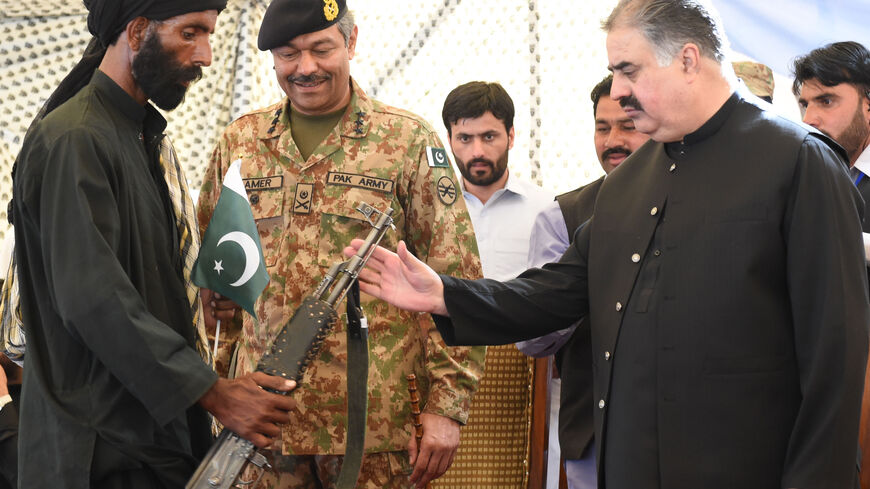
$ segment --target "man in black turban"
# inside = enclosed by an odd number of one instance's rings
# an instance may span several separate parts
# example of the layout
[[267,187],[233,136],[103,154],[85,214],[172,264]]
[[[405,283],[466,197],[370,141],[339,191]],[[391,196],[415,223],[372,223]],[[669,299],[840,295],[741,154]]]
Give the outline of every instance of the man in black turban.
[[85,56],[48,101],[30,129],[16,163],[13,210],[22,317],[27,339],[26,364],[20,419],[19,485],[28,488],[182,488],[211,442],[207,409],[224,425],[260,446],[271,444],[294,404],[290,398],[260,389],[291,390],[294,383],[259,373],[232,380],[220,379],[200,355],[208,351],[198,289],[190,283],[190,270],[199,246],[193,211],[182,170],[164,133],[166,121],[148,100],[167,110],[179,105],[188,87],[212,61],[209,39],[225,0],[152,1],[87,0],[89,29],[95,36]]

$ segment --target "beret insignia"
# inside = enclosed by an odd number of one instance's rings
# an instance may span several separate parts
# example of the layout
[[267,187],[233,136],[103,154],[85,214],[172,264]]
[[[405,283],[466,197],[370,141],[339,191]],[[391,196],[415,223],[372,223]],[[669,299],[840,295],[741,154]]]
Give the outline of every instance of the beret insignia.
[[324,0],[324,8],[323,8],[325,19],[329,22],[333,21],[338,16],[339,12],[339,7],[336,2],[336,0]]

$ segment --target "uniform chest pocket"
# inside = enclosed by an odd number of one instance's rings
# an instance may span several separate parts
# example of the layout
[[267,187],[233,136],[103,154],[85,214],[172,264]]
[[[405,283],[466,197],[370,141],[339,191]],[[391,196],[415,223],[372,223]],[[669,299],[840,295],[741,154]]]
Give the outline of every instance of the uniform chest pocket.
[[249,191],[248,195],[253,215],[258,231],[266,266],[271,267],[275,265],[285,233],[285,219],[283,210],[284,204],[284,192],[282,188],[265,190]]
[[[360,212],[356,210],[362,202],[374,207],[382,212],[392,204],[392,194],[378,192],[361,189],[344,189],[339,197],[331,199],[326,197],[321,205],[321,226],[319,239],[318,264],[323,267],[328,267],[337,262],[344,260],[343,249],[355,238],[365,238],[371,227]],[[388,247],[396,239],[388,232],[381,244]]]

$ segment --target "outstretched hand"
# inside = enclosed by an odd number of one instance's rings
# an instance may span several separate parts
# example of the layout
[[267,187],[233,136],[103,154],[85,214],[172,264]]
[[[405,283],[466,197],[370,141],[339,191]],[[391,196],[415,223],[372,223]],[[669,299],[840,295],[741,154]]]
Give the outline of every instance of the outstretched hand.
[[[444,299],[443,283],[437,273],[409,252],[404,241],[399,241],[396,254],[380,246],[375,249],[366,265],[359,275],[360,290],[402,309],[415,312],[427,312],[445,316],[448,315]],[[343,253],[349,257],[356,253],[365,241],[355,238]]]

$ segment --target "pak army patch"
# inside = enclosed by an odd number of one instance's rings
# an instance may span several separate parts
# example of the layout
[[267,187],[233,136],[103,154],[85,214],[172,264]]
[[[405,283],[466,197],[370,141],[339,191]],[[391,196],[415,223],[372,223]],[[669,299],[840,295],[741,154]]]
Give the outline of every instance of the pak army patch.
[[326,182],[327,185],[337,185],[360,188],[386,193],[393,193],[394,188],[394,184],[393,180],[374,177],[366,175],[340,172],[328,172]]
[[427,146],[426,148],[426,152],[429,166],[432,167],[445,168],[449,167],[449,160],[446,152],[444,148],[438,148]]
[[438,181],[436,185],[436,192],[440,201],[447,206],[451,206],[456,202],[457,196],[457,192],[456,185],[450,177],[446,176],[442,176]]
[[298,183],[296,187],[296,192],[294,200],[294,205],[293,212],[296,214],[310,214],[312,205],[313,195],[313,184],[307,183]]

